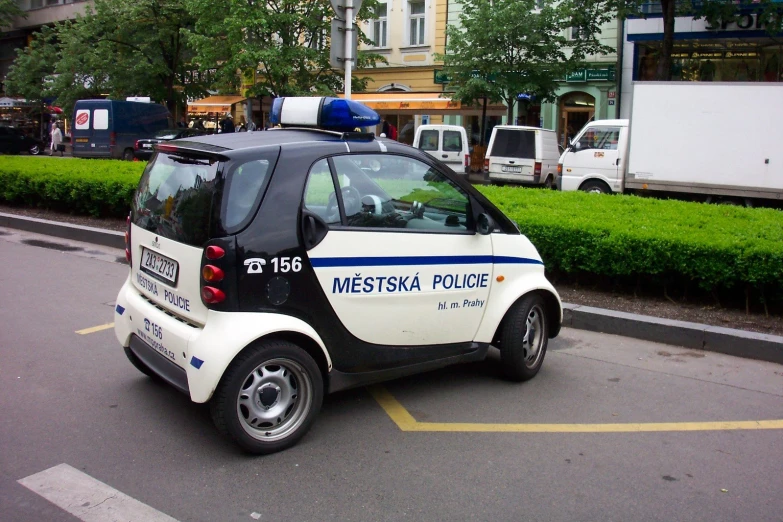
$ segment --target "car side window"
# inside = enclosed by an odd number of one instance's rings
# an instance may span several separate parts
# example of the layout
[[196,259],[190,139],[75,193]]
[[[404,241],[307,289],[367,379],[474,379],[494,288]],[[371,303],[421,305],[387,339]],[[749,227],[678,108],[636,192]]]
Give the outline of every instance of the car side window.
[[340,224],[340,218],[338,202],[336,195],[334,183],[328,163],[327,159],[322,159],[315,163],[309,172],[304,199],[304,208],[312,212],[320,217],[328,224]]
[[438,170],[414,158],[384,154],[339,155],[333,158],[334,169],[340,181],[342,198],[347,220],[345,225],[352,227],[433,231],[447,233],[467,233],[473,230],[469,199],[465,192]]
[[620,132],[620,127],[591,127],[582,135],[576,145],[577,150],[595,149],[608,150],[617,150]]
[[266,159],[247,161],[239,165],[230,172],[224,227],[229,228],[237,226],[247,218],[254,207],[258,195],[264,185],[269,172],[270,161]]

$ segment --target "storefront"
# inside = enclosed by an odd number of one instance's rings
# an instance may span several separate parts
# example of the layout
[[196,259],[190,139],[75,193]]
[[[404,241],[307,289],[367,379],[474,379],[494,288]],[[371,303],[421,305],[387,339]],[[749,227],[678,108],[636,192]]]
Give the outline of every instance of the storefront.
[[[783,82],[783,44],[780,37],[771,37],[759,23],[754,13],[747,12],[734,21],[711,26],[704,20],[694,20],[690,17],[676,17],[672,58],[672,81],[731,82]],[[650,81],[655,78],[662,46],[661,20],[650,15],[650,19],[632,19],[626,21],[626,36],[624,45],[621,118],[630,116],[633,81]]]
[[[352,99],[359,101],[376,111],[382,118],[397,128],[399,141],[411,145],[413,141],[416,129],[419,125],[443,123],[464,126],[470,137],[479,142],[482,106],[466,106],[457,101],[452,100],[442,93],[436,92],[387,92],[373,93],[353,93]],[[504,105],[488,104],[486,113],[489,129],[491,122],[499,123],[506,110]],[[380,134],[382,128],[379,124],[375,134]]]
[[616,117],[616,67],[612,64],[598,64],[593,67],[579,69],[568,75],[556,91],[558,98],[557,103],[545,103],[541,109],[542,117],[541,127],[558,131],[558,142],[565,147],[570,139],[588,122],[594,119],[612,119]]
[[22,99],[6,97],[0,97],[0,126],[8,126],[18,128],[28,135],[48,143],[51,121],[60,120],[63,125],[62,129],[65,135],[69,134],[68,121],[63,118],[62,111],[59,107],[39,105]]
[[194,124],[198,119],[208,131],[216,132],[219,121],[223,119],[226,114],[231,114],[236,125],[247,120],[247,111],[250,107],[252,117],[258,128],[263,128],[268,122],[268,115],[271,105],[271,99],[265,98],[265,104],[256,99],[250,99],[240,96],[210,96],[200,100],[188,102],[187,111],[189,124]]

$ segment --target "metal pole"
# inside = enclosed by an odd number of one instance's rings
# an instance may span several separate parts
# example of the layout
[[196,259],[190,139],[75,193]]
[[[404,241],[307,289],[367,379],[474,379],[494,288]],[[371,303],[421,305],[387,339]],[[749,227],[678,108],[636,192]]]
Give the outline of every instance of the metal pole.
[[344,90],[345,99],[351,99],[351,93],[352,63],[353,59],[352,54],[353,32],[353,0],[345,0],[345,67]]

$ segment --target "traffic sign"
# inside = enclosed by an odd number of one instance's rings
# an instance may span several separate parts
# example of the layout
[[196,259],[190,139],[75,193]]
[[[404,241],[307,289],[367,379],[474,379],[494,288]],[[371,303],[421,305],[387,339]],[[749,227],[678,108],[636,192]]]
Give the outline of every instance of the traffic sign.
[[[344,20],[333,18],[331,24],[331,37],[330,60],[330,64],[333,68],[340,69],[345,69],[345,64],[346,50],[345,46],[346,40],[345,29],[346,23]],[[354,23],[351,33],[352,39],[352,47],[351,56],[355,57],[358,43],[358,31]]]

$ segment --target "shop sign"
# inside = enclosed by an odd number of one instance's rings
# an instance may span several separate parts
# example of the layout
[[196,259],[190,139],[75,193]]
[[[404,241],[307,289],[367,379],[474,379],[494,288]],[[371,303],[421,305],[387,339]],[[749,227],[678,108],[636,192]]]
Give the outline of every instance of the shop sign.
[[605,81],[615,81],[615,67],[607,67],[609,68],[588,69],[584,68],[576,70],[566,75],[565,81],[568,82]]
[[[433,83],[438,84],[446,84],[452,81],[451,76],[446,73],[442,70],[433,70],[434,74]],[[496,78],[496,74],[492,73],[487,76],[487,82],[495,82]],[[470,77],[477,78],[481,77],[481,73],[477,70],[473,70]]]
[[742,30],[747,30],[751,29],[756,30],[764,28],[763,18],[757,13],[746,13],[738,15],[738,17],[727,20],[721,20],[719,24],[714,26],[709,25],[705,28],[709,31]]

